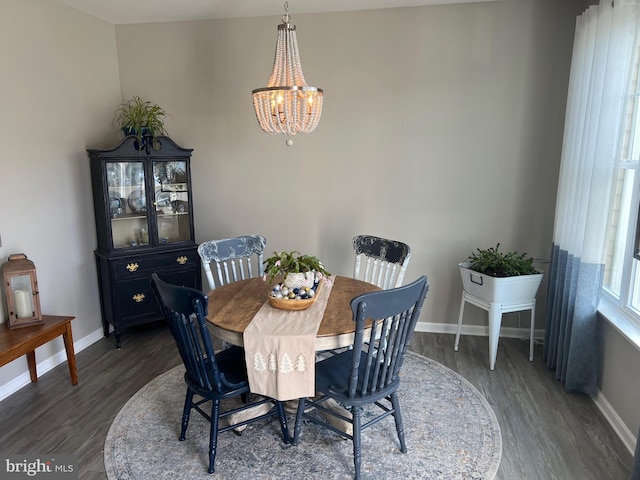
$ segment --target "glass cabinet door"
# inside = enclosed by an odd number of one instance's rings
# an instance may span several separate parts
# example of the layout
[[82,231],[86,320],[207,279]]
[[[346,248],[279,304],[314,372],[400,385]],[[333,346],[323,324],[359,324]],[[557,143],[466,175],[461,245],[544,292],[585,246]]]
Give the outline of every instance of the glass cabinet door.
[[131,161],[129,162],[109,162],[105,164],[109,196],[109,210],[111,221],[112,242],[114,248],[128,248],[149,245],[148,214],[146,199],[144,162]]
[[153,161],[154,189],[154,201],[157,229],[157,244],[164,244],[187,241],[191,240],[191,227],[187,171],[187,165],[185,161]]

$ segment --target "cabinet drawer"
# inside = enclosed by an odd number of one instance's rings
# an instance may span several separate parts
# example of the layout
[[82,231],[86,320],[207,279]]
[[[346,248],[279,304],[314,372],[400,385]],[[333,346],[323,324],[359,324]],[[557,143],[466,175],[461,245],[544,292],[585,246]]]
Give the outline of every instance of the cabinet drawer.
[[116,277],[124,279],[135,275],[144,274],[150,275],[152,272],[171,267],[178,267],[199,266],[199,257],[196,250],[191,251],[182,251],[162,253],[137,257],[132,256],[122,260],[116,260],[114,263],[114,270]]
[[[130,280],[124,280],[118,283],[116,296],[121,319],[121,326],[139,323],[151,319],[158,319],[162,318],[162,314],[151,285],[151,276],[145,276]],[[173,284],[187,286],[193,288],[197,288],[196,279],[196,275],[200,273],[191,269],[175,272],[158,272],[160,277],[164,280]]]
[[122,325],[133,323],[155,317],[160,318],[162,315],[150,284],[150,278],[145,277],[133,280],[121,281],[117,287],[117,299]]

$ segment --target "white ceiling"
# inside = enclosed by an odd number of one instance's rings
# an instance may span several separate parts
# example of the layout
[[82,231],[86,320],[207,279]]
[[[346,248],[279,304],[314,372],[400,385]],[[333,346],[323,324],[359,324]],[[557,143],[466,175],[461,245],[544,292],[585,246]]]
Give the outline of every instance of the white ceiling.
[[[277,0],[116,0],[56,0],[61,3],[114,24],[161,22],[229,18],[268,16],[282,16],[284,12],[284,1]],[[292,0],[289,4],[289,13],[294,21],[297,14],[334,12],[444,4],[480,2],[489,0],[298,0]]]

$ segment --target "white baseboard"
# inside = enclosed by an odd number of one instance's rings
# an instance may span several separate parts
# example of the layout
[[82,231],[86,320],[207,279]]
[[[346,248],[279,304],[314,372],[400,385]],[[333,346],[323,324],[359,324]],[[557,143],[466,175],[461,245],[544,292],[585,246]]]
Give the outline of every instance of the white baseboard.
[[[31,382],[29,370],[10,381],[0,386],[0,401],[6,398]],[[67,363],[66,351],[63,348],[51,356],[36,365],[37,372],[39,377],[53,368],[62,363]],[[76,354],[102,338],[105,334],[101,328],[74,342],[74,350]]]
[[[439,333],[451,334],[455,335],[457,332],[457,324],[434,323],[426,322],[418,322],[416,326],[416,331],[420,332]],[[502,327],[500,331],[500,336],[508,338],[529,338],[529,328]],[[461,335],[488,336],[488,326],[472,325],[463,325],[461,329]],[[534,335],[536,340],[540,340],[544,339],[544,329],[534,330]]]
[[634,455],[636,446],[636,436],[628,428],[600,390],[597,390],[596,394],[591,397],[593,401],[617,434],[632,456]]

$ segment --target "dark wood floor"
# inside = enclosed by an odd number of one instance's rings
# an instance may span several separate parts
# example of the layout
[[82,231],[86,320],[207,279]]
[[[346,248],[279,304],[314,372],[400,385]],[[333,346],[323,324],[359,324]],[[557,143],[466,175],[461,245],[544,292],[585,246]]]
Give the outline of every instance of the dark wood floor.
[[[488,370],[488,346],[486,337],[462,336],[459,352],[453,352],[453,335],[416,333],[410,349],[436,360],[462,375],[484,394],[494,410],[501,427],[503,445],[502,460],[497,480],[551,479],[566,480],[629,480],[632,457],[589,397],[578,394],[566,394],[542,361],[541,347],[537,346],[534,362],[528,362],[528,343],[517,339],[501,339],[495,371]],[[115,349],[113,338],[103,339],[78,354],[79,384],[75,387],[70,384],[66,363],[41,376],[37,383],[29,385],[0,402],[0,452],[11,454],[71,454],[79,457],[78,479],[105,479],[103,460],[104,440],[113,418],[130,397],[153,378],[180,363],[176,349],[166,327],[155,325],[126,330],[122,338],[122,350]]]

